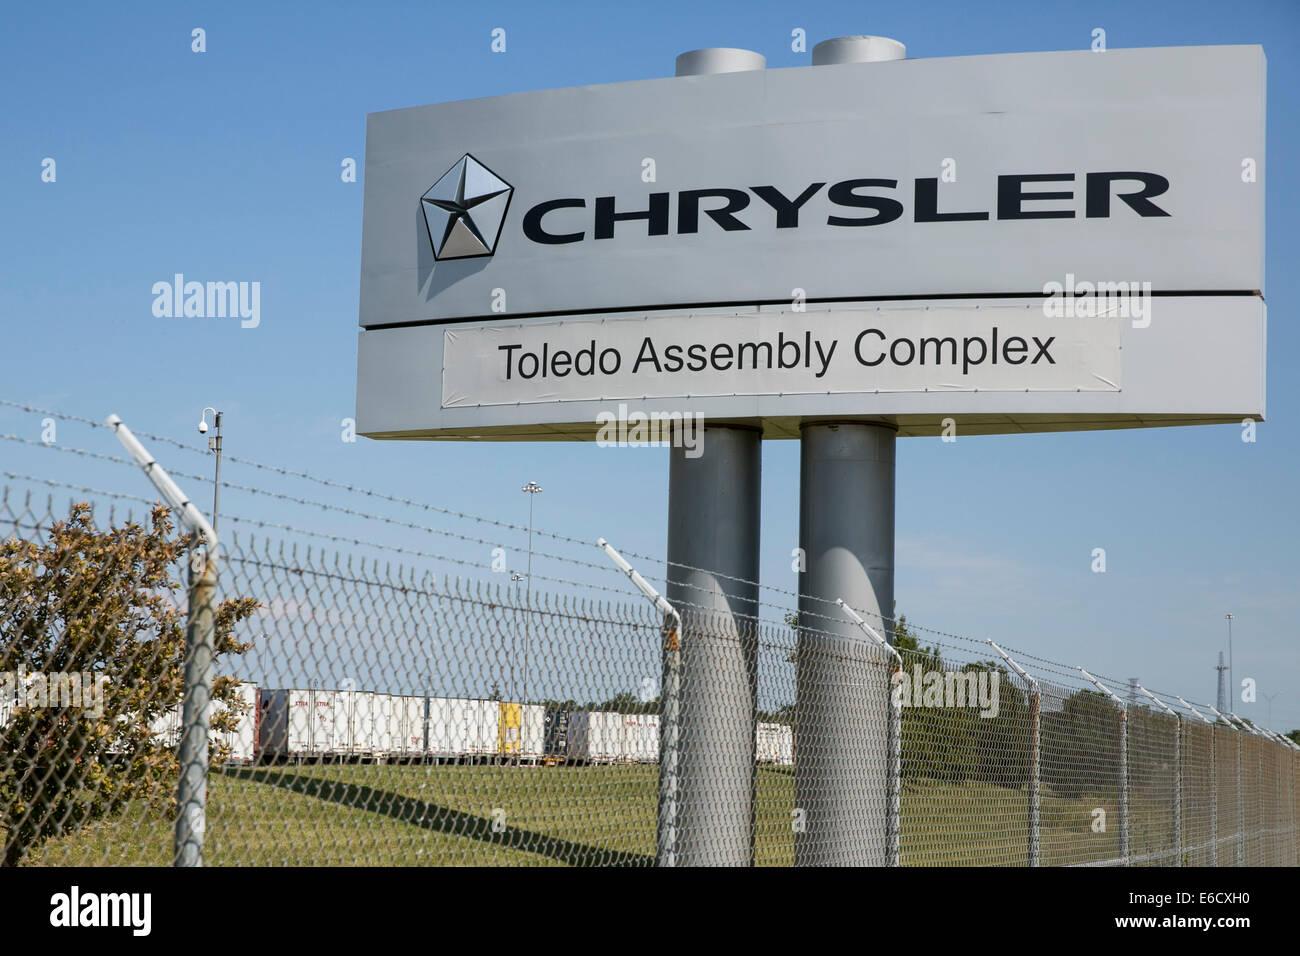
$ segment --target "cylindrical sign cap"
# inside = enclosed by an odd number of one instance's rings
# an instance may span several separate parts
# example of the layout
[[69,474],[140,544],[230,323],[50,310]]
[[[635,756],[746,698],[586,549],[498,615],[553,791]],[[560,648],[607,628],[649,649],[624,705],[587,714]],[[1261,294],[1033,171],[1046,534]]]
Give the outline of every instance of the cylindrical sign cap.
[[904,44],[891,38],[874,36],[847,36],[822,41],[816,44],[812,52],[812,65],[826,65],[897,60],[905,58],[906,50]]
[[707,48],[685,52],[676,57],[676,76],[704,75],[761,70],[766,69],[766,58],[757,52],[735,48]]

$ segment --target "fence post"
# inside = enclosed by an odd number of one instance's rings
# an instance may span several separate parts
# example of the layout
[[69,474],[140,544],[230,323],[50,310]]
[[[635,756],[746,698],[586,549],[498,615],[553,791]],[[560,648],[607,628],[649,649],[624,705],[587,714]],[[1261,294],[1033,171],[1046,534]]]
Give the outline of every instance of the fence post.
[[890,764],[888,778],[888,810],[886,824],[887,866],[900,866],[901,850],[901,794],[902,788],[901,757],[902,706],[901,695],[896,691],[902,674],[902,661],[899,652],[877,632],[842,599],[837,598],[836,602],[848,617],[854,621],[878,646],[893,656],[895,662],[887,692],[890,696],[889,723],[887,730],[887,739]]
[[178,813],[175,827],[173,865],[187,867],[202,866],[206,827],[207,776],[209,768],[209,736],[215,620],[213,603],[217,582],[218,539],[214,530],[201,513],[134,436],[118,416],[110,415],[105,421],[188,530],[206,545],[191,552],[189,601],[184,671],[183,725],[179,748]]
[[[1264,748],[1256,744],[1256,767],[1257,771],[1254,798],[1258,806],[1257,821],[1257,841],[1259,848],[1251,865],[1266,865],[1264,808],[1263,799],[1264,777]],[[1264,731],[1232,714],[1235,720],[1247,731],[1253,736],[1266,740],[1268,738]]]
[[1288,804],[1289,827],[1290,838],[1287,842],[1287,858],[1292,866],[1300,862],[1300,853],[1297,852],[1300,836],[1296,829],[1296,791],[1295,787],[1296,771],[1296,757],[1297,745],[1287,737],[1279,734],[1278,737],[1284,748],[1279,759],[1282,767],[1282,774],[1285,781],[1284,791]]
[[1030,768],[1028,786],[1028,832],[1027,865],[1031,867],[1040,866],[1040,729],[1041,695],[1038,683],[993,641],[988,639],[989,645],[1006,661],[1027,684],[1029,689],[1030,729]]
[[1238,818],[1237,827],[1236,856],[1236,863],[1238,867],[1244,865],[1244,843],[1245,837],[1244,798],[1242,782],[1241,751],[1241,732],[1236,730],[1236,787]]
[[1210,708],[1216,715],[1220,717],[1234,733],[1236,744],[1235,754],[1237,823],[1235,865],[1239,867],[1244,865],[1246,832],[1245,823],[1241,744],[1243,733],[1233,721],[1232,717],[1224,714],[1214,708]]
[[1116,695],[1083,668],[1078,666],[1079,672],[1103,693],[1120,707],[1120,746],[1119,827],[1119,851],[1124,867],[1130,864],[1128,749],[1128,708],[1126,702]]
[[1211,723],[1211,778],[1212,784],[1211,791],[1212,795],[1211,802],[1211,845],[1210,866],[1217,866],[1218,848],[1217,801],[1218,789],[1217,764],[1217,731]]
[[660,764],[657,820],[656,865],[666,867],[676,867],[678,800],[679,796],[681,637],[683,633],[681,617],[675,608],[664,598],[604,539],[599,538],[597,544],[611,560],[655,606],[664,615],[663,634],[663,679],[660,734]]
[[657,819],[657,866],[672,867],[676,865],[676,842],[679,777],[681,661],[680,646],[681,627],[676,617],[666,616],[664,628],[663,697],[663,711],[661,729],[661,751]]
[[1286,756],[1286,763],[1284,767],[1288,782],[1289,807],[1291,826],[1291,839],[1289,843],[1289,852],[1292,865],[1300,864],[1300,833],[1296,828],[1296,768],[1297,758],[1296,754],[1297,746],[1288,739],[1287,744],[1290,751]]
[[1137,684],[1137,689],[1154,702],[1164,711],[1175,719],[1175,750],[1174,754],[1175,774],[1175,787],[1173,813],[1175,865],[1182,866],[1182,848],[1183,844],[1182,833],[1182,717],[1165,703],[1141,685]]
[[1176,724],[1175,729],[1175,754],[1176,776],[1175,807],[1175,848],[1178,867],[1184,865],[1183,860],[1182,790],[1183,784],[1183,761],[1182,757],[1183,719],[1181,715],[1175,715]]
[[1179,696],[1175,698],[1187,709],[1210,727],[1210,777],[1211,811],[1210,841],[1209,845],[1210,855],[1209,866],[1217,866],[1217,849],[1218,843],[1217,820],[1217,801],[1218,783],[1216,765],[1216,732],[1213,722],[1203,715],[1184,699]]
[[202,866],[206,827],[207,782],[209,767],[209,737],[215,639],[215,614],[213,602],[217,581],[216,556],[199,548],[191,554],[189,601],[184,673],[184,689],[181,738],[178,753],[180,776],[178,784],[178,813],[175,830],[175,866]]

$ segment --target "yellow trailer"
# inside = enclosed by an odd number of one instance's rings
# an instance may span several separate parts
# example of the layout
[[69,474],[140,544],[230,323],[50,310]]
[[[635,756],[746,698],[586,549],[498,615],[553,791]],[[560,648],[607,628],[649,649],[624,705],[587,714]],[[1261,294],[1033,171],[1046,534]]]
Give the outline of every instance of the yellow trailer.
[[499,708],[498,737],[498,752],[503,755],[519,755],[521,751],[522,723],[522,706],[518,703],[501,702]]

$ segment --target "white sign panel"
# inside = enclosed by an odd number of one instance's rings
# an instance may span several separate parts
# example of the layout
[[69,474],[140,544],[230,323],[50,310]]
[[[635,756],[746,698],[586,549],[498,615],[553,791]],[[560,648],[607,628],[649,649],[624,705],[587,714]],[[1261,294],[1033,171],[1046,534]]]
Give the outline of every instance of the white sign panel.
[[944,391],[1118,391],[1121,387],[1119,315],[1045,321],[1041,310],[942,306],[806,313],[776,312],[749,314],[623,318],[444,330],[443,408],[546,402],[749,395],[792,395]]
[[1092,281],[1145,280],[1156,292],[1262,291],[1265,60],[1259,46],[1224,46],[918,59],[661,79],[511,95],[372,114],[368,121],[360,317],[363,328],[493,317],[791,302],[799,289],[809,302],[912,296],[1033,294],[1070,272]]
[[[934,434],[947,416],[960,416],[964,433],[1102,428],[1231,421],[1264,413],[1265,313],[1263,298],[1265,59],[1258,45],[917,59],[660,79],[511,95],[371,114],[367,124],[356,429],[371,438],[593,439],[595,417],[624,401],[648,411],[691,411],[713,421],[758,423],[770,437],[793,437],[809,417],[885,418],[906,434]],[[1117,286],[1139,291],[1143,312],[1044,312],[1044,295],[1085,305]]]
[[[1138,318],[1100,307],[1096,318],[1045,316],[1043,301],[990,300],[920,303],[863,304],[827,314],[766,310],[641,317],[607,316],[597,349],[618,348],[621,363],[634,362],[651,334],[662,370],[644,363],[629,380],[614,376],[568,375],[505,380],[502,346],[528,346],[537,356],[546,344],[548,369],[585,368],[597,320],[538,319],[470,326],[420,326],[361,333],[358,374],[369,385],[358,392],[357,431],[380,438],[446,438],[492,440],[597,440],[599,421],[623,404],[638,412],[701,414],[707,421],[754,422],[771,438],[797,438],[802,419],[880,417],[896,422],[902,435],[940,434],[946,418],[959,420],[962,434],[1064,430],[1226,422],[1264,416],[1265,304],[1256,296],[1153,297]],[[794,341],[801,330],[800,361],[794,368],[766,368],[766,349],[746,347],[743,369],[669,372],[666,346],[693,342],[731,345],[733,365],[745,343]],[[823,379],[844,376],[818,390],[820,359],[805,367],[807,333],[818,335],[824,352],[837,343]],[[971,363],[962,370],[967,338],[990,341],[997,326],[999,363],[975,362],[981,349],[970,342]],[[892,351],[902,363],[910,349],[891,342],[908,339],[918,342],[917,362],[900,365],[888,359],[872,367],[858,362],[853,345],[871,362]],[[947,343],[926,342],[924,372],[919,360],[920,338],[955,338],[959,352],[955,366]],[[733,376],[739,384],[719,395],[713,376]],[[1026,362],[1004,362],[1022,356],[1013,336],[1027,339]],[[1039,359],[1035,338],[1046,344],[1055,364]],[[683,333],[664,336],[661,321]],[[799,391],[795,381],[814,383],[811,391]],[[786,344],[786,364],[794,362],[793,346]],[[762,369],[750,368],[757,353]]]

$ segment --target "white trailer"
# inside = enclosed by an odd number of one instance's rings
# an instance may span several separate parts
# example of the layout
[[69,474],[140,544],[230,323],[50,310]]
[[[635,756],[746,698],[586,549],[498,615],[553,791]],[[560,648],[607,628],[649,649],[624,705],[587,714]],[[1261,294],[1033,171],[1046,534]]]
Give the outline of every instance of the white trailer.
[[778,725],[767,723],[757,723],[756,728],[756,762],[760,764],[776,764],[779,748],[779,734]]
[[[258,741],[259,695],[257,684],[241,683],[235,690],[238,703],[235,729],[230,731],[210,730],[210,740],[214,743],[223,744],[230,750],[226,762],[240,764],[252,764],[256,758]],[[224,702],[216,702],[213,714],[228,712],[232,708]],[[175,715],[179,734],[180,714],[179,709]]]
[[421,756],[425,753],[426,722],[425,717],[426,710],[425,697],[394,695],[377,695],[377,705],[379,709],[379,726],[377,747],[382,747],[382,755],[392,759],[408,759]]
[[329,752],[342,756],[364,757],[382,755],[386,749],[381,739],[383,726],[380,697],[388,696],[370,692],[350,690],[318,693],[333,693],[334,718],[332,723],[333,741]]
[[492,700],[470,700],[465,702],[469,707],[471,726],[470,748],[469,753],[476,755],[497,755],[500,751],[500,702]]
[[644,714],[622,714],[623,729],[619,751],[619,759],[639,763],[653,763],[658,761],[660,722],[658,715]]
[[335,691],[297,689],[262,689],[260,693],[261,748],[264,754],[275,757],[297,758],[332,755],[336,738],[334,723]]
[[402,743],[400,749],[403,757],[412,758],[424,756],[427,748],[427,699],[422,696],[398,696],[394,695],[395,707],[402,716],[401,721]]
[[526,704],[521,706],[521,719],[522,727],[520,755],[524,757],[531,758],[538,758],[544,755],[545,731],[545,709],[543,705]]
[[[228,761],[234,763],[252,763],[256,756],[258,744],[259,702],[259,692],[256,684],[242,683],[234,690],[240,705],[236,706],[237,718],[235,730],[221,732],[215,728],[210,729],[209,740],[214,745],[224,744],[230,750]],[[155,741],[169,748],[177,748],[183,729],[183,703],[178,703],[150,721],[150,731]],[[228,711],[231,706],[222,701],[217,701],[212,704],[209,720]]]
[[475,748],[482,738],[479,701],[456,698],[429,697],[428,702],[427,727],[427,754],[432,757],[458,758],[477,752]]
[[375,718],[375,729],[373,754],[376,760],[396,759],[400,756],[404,738],[402,723],[402,714],[398,706],[398,696],[376,692],[374,696]]
[[793,740],[792,729],[789,725],[777,723],[758,723],[756,729],[756,761],[761,764],[793,765]]
[[575,711],[570,713],[566,757],[569,761],[595,763],[609,763],[622,759],[625,751],[623,715],[618,713],[594,711]]
[[178,704],[151,720],[149,725],[151,734],[154,740],[165,747],[174,748],[178,747],[181,731],[182,705]]

